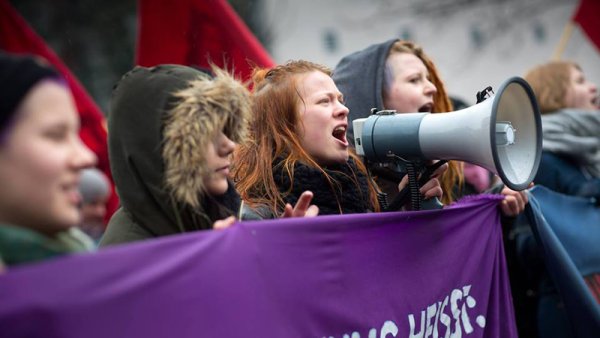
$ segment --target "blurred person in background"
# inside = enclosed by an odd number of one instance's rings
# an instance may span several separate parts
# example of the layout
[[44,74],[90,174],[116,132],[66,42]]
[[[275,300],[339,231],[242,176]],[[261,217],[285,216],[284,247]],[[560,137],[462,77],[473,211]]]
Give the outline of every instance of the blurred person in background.
[[[527,72],[524,78],[531,86],[536,96],[542,116],[543,148],[541,160],[535,182],[557,192],[566,195],[595,198],[597,203],[600,196],[600,112],[597,85],[587,80],[579,64],[569,61],[551,61],[534,67]],[[546,268],[537,243],[528,225],[518,225],[510,236],[515,238],[517,254],[525,273],[534,285],[532,292],[538,297],[535,312],[539,337],[570,337],[572,330],[563,300]],[[600,273],[585,274],[581,273],[589,289],[596,299],[600,302]],[[597,247],[589,247],[582,245],[570,254],[577,256],[572,258],[593,256],[597,258],[599,253]],[[577,236],[592,236],[594,232],[586,234],[573,233],[568,235],[576,244]],[[578,220],[564,218],[564,229],[570,228],[571,223]],[[598,224],[584,224],[588,226],[598,226]]]
[[82,198],[81,213],[82,211],[82,221],[79,227],[92,238],[98,242],[104,232],[106,226],[104,220],[106,213],[106,204],[111,192],[110,182],[103,172],[96,168],[85,168],[82,172],[79,188]]
[[94,249],[93,241],[76,227],[81,223],[80,203],[81,197],[78,188],[82,170],[95,164],[97,158],[82,142],[79,136],[79,119],[70,90],[62,77],[39,59],[28,56],[19,56],[0,53],[0,152],[0,259],[7,267],[40,261],[69,253],[90,251]]
[[568,61],[554,61],[533,67],[524,77],[530,84],[537,98],[542,116],[543,142],[543,151],[539,169],[535,179],[536,184],[543,185],[553,190],[564,194],[588,197],[600,198],[600,103],[597,85],[587,80],[581,68],[578,64]]

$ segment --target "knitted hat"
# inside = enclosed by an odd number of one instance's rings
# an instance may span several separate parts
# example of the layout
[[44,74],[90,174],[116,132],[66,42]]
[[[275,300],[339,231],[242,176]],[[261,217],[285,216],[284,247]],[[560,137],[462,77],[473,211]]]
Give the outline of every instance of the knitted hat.
[[0,131],[3,129],[25,96],[34,85],[41,80],[50,77],[60,77],[56,71],[40,62],[35,58],[31,56],[17,55],[4,53],[0,53]]

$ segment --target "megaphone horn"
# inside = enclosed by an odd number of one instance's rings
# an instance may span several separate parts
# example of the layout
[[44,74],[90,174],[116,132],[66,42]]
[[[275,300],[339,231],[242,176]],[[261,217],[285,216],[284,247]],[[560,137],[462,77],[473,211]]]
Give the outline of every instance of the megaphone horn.
[[495,95],[484,101],[471,107],[454,112],[437,114],[421,113],[398,114],[392,111],[383,111],[364,119],[353,120],[354,136],[357,153],[372,161],[381,162],[388,162],[395,157],[413,161],[432,160],[460,160],[481,166],[497,174],[508,187],[514,190],[523,190],[527,188],[537,173],[541,156],[542,144],[541,118],[535,96],[527,81],[518,77],[513,77],[503,83]]

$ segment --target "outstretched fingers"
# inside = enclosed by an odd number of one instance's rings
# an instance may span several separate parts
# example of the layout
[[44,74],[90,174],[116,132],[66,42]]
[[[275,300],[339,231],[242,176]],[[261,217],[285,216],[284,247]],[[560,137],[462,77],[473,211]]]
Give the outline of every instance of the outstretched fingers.
[[318,215],[319,211],[318,206],[310,204],[314,195],[309,191],[304,191],[301,195],[293,208],[290,204],[286,204],[282,217],[313,217]]

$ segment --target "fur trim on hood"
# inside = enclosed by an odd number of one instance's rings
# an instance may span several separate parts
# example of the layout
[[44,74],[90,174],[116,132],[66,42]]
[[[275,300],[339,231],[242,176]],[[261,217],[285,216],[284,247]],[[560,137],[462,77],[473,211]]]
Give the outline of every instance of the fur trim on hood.
[[190,82],[189,87],[174,93],[174,97],[178,98],[179,102],[167,114],[163,133],[164,141],[162,153],[165,164],[165,182],[167,187],[173,194],[177,201],[189,204],[194,207],[199,207],[199,195],[205,195],[203,177],[208,174],[205,155],[206,149],[213,141],[220,131],[224,131],[227,137],[237,143],[241,142],[247,133],[247,122],[250,115],[250,103],[248,90],[244,86],[220,69],[212,69],[216,75],[212,80],[207,78],[199,79]]
[[[204,192],[203,175],[206,171],[206,150],[218,131],[222,131],[234,141],[239,142],[244,135],[250,110],[249,92],[244,86],[222,70],[214,69],[214,78],[194,68],[178,65],[159,65],[154,67],[137,67],[125,74],[114,89],[108,121],[108,137],[110,165],[123,208],[128,216],[143,232],[155,237],[184,232],[211,228],[217,213],[207,209],[218,209],[212,196],[207,196]],[[112,218],[107,230],[115,238],[127,236],[127,225],[116,222],[114,228]],[[239,205],[226,207],[232,211],[227,215],[235,214]]]

